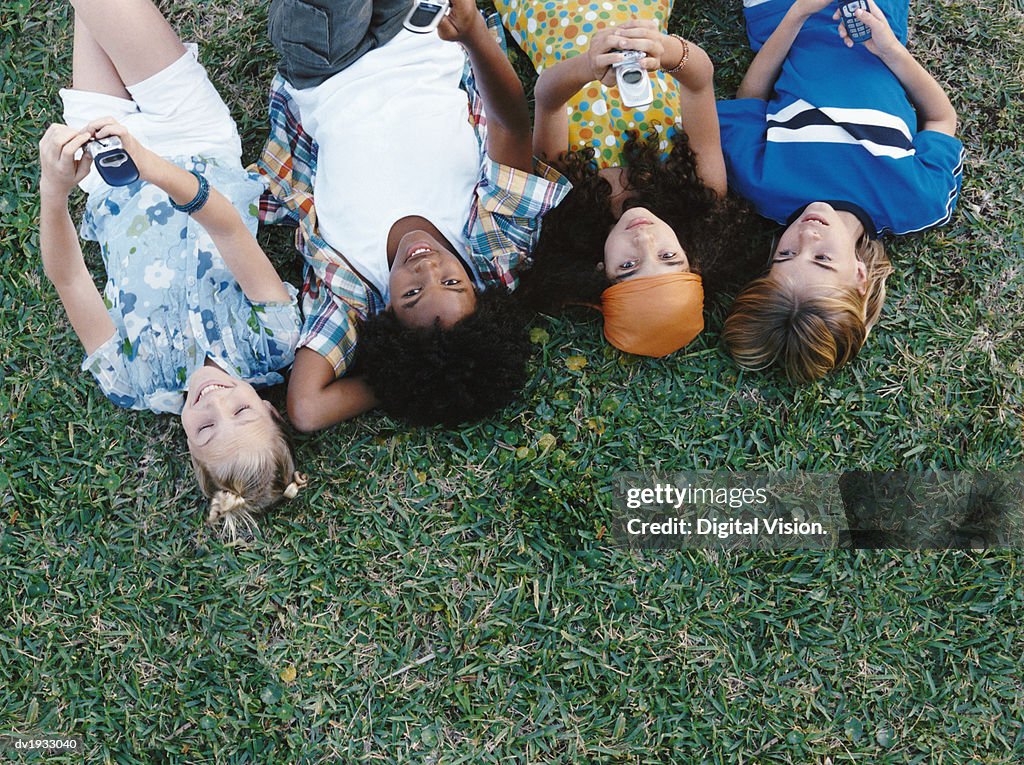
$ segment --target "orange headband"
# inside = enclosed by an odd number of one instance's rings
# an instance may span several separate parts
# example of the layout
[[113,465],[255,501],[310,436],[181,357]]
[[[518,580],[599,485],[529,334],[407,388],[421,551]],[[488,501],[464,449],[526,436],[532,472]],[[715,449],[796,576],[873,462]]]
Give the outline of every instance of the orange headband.
[[679,273],[650,277],[640,277],[620,282],[602,292],[600,309],[604,316],[604,333],[607,340],[618,349],[634,354],[655,357],[666,356],[682,348],[695,338],[703,329],[703,291],[701,277],[693,273]]

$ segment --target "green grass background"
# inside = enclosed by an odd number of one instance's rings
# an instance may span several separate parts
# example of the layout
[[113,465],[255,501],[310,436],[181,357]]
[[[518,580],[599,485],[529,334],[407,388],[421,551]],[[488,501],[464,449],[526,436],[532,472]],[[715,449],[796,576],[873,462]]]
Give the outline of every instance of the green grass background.
[[[615,470],[1005,468],[1021,463],[1022,353],[1024,18],[1020,1],[913,3],[911,49],[951,92],[968,152],[963,193],[953,225],[893,245],[894,274],[883,320],[856,362],[822,384],[796,389],[768,375],[739,373],[719,347],[718,320],[684,353],[659,361],[627,357],[605,346],[593,321],[538,319],[533,381],[521,401],[496,418],[461,430],[409,429],[376,413],[299,441],[311,485],[248,543],[228,547],[208,532],[177,420],[115,409],[79,371],[81,352],[38,260],[36,143],[46,125],[60,116],[57,89],[70,81],[70,15],[64,3],[0,0],[0,272],[0,459],[0,731],[84,735],[89,762],[152,762],[1017,763],[1024,760],[1021,555],[1017,552],[622,552],[602,541],[610,517],[609,478]],[[265,2],[161,2],[184,37],[202,42],[201,58],[232,109],[251,160],[261,144],[273,54],[264,37]],[[749,60],[737,1],[680,2],[670,28],[702,43],[716,61],[718,92],[731,94]],[[263,236],[284,274],[298,278],[288,231]]]

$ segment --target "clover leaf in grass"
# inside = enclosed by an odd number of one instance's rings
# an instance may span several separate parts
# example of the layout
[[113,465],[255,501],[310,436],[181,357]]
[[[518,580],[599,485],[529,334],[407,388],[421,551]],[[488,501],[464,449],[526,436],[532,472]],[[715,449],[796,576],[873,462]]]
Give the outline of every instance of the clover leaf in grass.
[[263,703],[268,706],[272,706],[280,701],[283,695],[283,689],[280,685],[272,684],[265,687],[261,693],[260,698]]
[[529,338],[531,343],[544,345],[549,341],[550,337],[549,333],[543,328],[539,327],[535,327],[530,330]]

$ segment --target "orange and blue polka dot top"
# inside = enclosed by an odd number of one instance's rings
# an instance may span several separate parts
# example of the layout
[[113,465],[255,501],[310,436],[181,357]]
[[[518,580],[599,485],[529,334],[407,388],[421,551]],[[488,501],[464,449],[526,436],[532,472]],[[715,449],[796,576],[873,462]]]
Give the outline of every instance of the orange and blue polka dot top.
[[[592,35],[602,28],[619,24],[634,18],[656,18],[663,30],[672,7],[671,0],[605,0],[601,2],[568,2],[564,0],[495,0],[495,4],[504,24],[518,44],[530,58],[538,73],[560,61],[585,51]],[[593,146],[598,167],[621,167],[623,147],[629,130],[636,130],[645,136],[656,135],[663,155],[667,155],[671,135],[679,119],[679,97],[676,82],[671,76],[658,72],[652,73],[653,103],[643,110],[628,109],[620,103],[617,87],[607,87],[596,81],[585,85],[569,102],[569,150]]]

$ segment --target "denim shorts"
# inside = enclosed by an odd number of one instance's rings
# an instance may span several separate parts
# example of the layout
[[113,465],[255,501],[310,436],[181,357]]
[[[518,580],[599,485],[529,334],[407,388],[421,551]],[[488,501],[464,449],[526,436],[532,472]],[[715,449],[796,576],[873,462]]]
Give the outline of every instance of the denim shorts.
[[368,51],[386,44],[400,31],[405,16],[411,6],[411,0],[273,0],[269,10],[268,33],[271,41],[280,56],[279,71],[289,84],[298,89],[314,87],[348,66]]

